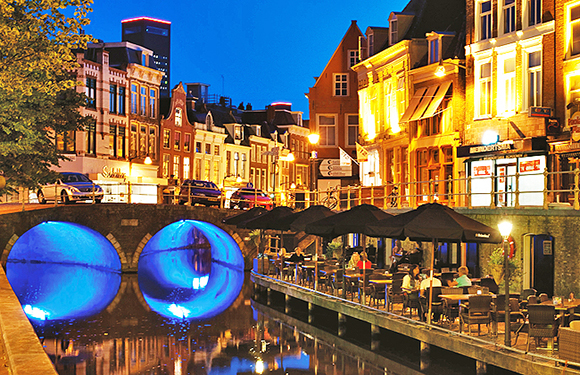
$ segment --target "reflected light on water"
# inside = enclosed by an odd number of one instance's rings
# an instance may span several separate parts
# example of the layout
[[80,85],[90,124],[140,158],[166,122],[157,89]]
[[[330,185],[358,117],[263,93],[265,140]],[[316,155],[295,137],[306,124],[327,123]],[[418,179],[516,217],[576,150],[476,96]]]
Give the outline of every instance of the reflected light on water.
[[256,361],[255,370],[256,373],[258,374],[262,374],[264,370],[264,364],[262,360],[260,359]]
[[154,235],[148,242],[141,253],[138,272],[139,286],[145,300],[152,310],[168,318],[191,319],[207,319],[224,311],[238,296],[243,283],[243,258],[236,242],[225,232],[212,224],[191,220],[183,220],[167,226]]
[[45,320],[51,315],[48,312],[35,307],[33,307],[30,305],[25,305],[23,308],[24,311],[29,317],[34,318],[40,320]]

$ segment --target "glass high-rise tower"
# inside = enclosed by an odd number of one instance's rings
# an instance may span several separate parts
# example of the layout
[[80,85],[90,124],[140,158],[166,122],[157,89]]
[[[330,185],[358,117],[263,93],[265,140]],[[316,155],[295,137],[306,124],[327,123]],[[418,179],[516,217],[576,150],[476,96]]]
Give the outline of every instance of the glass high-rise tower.
[[147,17],[139,17],[137,18],[127,19],[122,21],[122,41],[128,41],[146,47],[154,52],[153,57],[156,68],[165,74],[162,80],[160,88],[160,97],[164,98],[168,98],[170,94],[169,83],[170,85],[170,36],[171,22]]

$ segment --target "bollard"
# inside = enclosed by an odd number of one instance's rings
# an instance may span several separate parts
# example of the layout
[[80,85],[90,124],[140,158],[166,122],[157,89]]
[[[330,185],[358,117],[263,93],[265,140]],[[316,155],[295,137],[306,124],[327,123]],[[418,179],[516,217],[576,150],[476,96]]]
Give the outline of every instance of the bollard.
[[374,351],[378,350],[380,347],[380,327],[376,325],[372,324],[371,325],[371,350]]
[[487,364],[483,362],[479,361],[476,361],[476,375],[483,375],[487,374]]

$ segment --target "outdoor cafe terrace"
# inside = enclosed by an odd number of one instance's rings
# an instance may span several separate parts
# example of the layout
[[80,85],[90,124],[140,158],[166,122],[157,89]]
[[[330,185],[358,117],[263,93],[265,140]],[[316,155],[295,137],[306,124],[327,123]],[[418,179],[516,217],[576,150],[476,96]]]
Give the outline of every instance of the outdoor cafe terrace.
[[[368,309],[377,314],[415,325],[424,325],[440,331],[447,331],[454,337],[458,336],[478,341],[482,346],[499,350],[505,350],[540,361],[552,361],[563,368],[580,370],[580,299],[574,298],[569,299],[551,298],[544,294],[537,295],[536,290],[525,290],[520,293],[509,293],[509,338],[505,333],[505,295],[485,279],[471,279],[473,287],[434,287],[431,306],[427,301],[431,291],[404,293],[401,288],[404,271],[391,274],[385,270],[373,268],[364,270],[344,269],[336,260],[320,261],[307,260],[300,262],[281,261],[275,256],[254,258],[254,273],[284,284],[289,288],[299,288],[307,292],[330,296],[338,303],[358,304],[361,309]],[[445,280],[457,275],[455,271],[433,274],[437,278]],[[400,270],[406,270],[406,265],[401,265]]]

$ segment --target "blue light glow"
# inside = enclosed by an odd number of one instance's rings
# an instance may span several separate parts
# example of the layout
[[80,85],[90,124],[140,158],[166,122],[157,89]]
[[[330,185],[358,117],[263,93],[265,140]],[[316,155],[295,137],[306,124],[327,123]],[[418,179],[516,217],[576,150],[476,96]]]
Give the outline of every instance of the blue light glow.
[[153,310],[164,316],[171,318],[206,319],[214,316],[225,310],[238,296],[243,283],[243,258],[237,243],[225,232],[212,224],[191,220],[184,220],[169,225],[158,232],[150,239],[141,254],[138,267],[139,285],[145,300]]
[[46,222],[36,226],[25,233],[16,241],[9,254],[6,267],[7,277],[25,312],[31,319],[46,320],[80,318],[96,314],[108,306],[117,293],[121,280],[120,274],[121,264],[115,249],[108,240],[96,231],[78,224],[63,222]]

